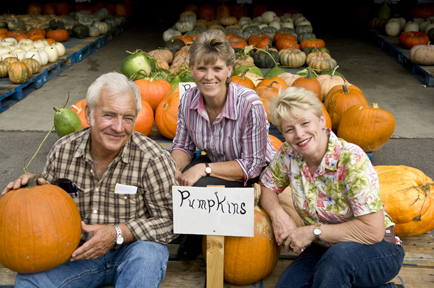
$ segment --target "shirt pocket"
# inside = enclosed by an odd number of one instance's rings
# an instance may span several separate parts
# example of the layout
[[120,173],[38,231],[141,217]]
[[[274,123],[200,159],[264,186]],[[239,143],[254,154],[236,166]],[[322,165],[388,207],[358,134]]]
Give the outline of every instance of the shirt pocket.
[[136,194],[119,194],[113,193],[112,200],[109,204],[111,206],[109,210],[110,216],[116,223],[125,223],[130,221],[141,217],[144,213],[144,202],[143,191],[140,189],[138,189]]

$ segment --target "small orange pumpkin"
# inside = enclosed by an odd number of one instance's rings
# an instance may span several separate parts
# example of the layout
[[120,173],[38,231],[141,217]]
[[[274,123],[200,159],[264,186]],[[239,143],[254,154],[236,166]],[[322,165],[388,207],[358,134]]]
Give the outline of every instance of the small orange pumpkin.
[[141,133],[147,137],[152,129],[154,122],[154,113],[152,108],[150,104],[146,101],[142,100],[141,103],[141,109],[137,115],[135,122],[134,129],[136,131]]
[[308,73],[306,77],[302,77],[298,78],[293,82],[292,87],[295,87],[304,88],[315,93],[320,101],[322,102],[323,98],[322,99],[321,85],[317,79],[311,77],[311,69],[312,68],[308,67]]
[[344,83],[341,87],[336,90],[331,90],[327,96],[324,104],[332,120],[332,128],[335,133],[337,133],[341,119],[346,110],[352,106],[356,105],[363,106],[368,106],[368,102],[359,88],[353,85],[348,86]]
[[46,36],[47,38],[51,38],[58,42],[63,42],[68,40],[69,39],[69,35],[67,31],[64,29],[55,29],[57,30],[52,30],[48,32],[47,32]]
[[142,100],[147,101],[151,106],[154,112],[156,110],[158,105],[168,92],[172,90],[170,83],[165,80],[154,80],[152,77],[150,80],[144,79],[140,79],[135,81],[139,89]]
[[77,114],[81,122],[83,128],[89,127],[90,126],[87,122],[86,120],[85,113],[86,99],[82,99],[73,105],[71,105],[71,111],[72,111]]
[[246,68],[244,72],[240,75],[232,76],[232,82],[243,86],[253,90],[255,89],[255,85],[252,80],[247,77],[245,77],[246,73],[250,70],[250,68]]
[[179,95],[179,85],[178,85],[168,93],[158,105],[155,114],[155,123],[158,130],[164,137],[171,139],[175,138],[177,127],[178,107],[180,98]]

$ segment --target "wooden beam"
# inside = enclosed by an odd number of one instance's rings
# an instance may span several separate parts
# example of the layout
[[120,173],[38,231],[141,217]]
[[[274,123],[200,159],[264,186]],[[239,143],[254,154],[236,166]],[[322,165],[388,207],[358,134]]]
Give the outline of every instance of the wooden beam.
[[212,288],[223,288],[224,280],[224,236],[220,236],[206,235],[207,251],[206,261],[207,275],[207,286],[205,287]]

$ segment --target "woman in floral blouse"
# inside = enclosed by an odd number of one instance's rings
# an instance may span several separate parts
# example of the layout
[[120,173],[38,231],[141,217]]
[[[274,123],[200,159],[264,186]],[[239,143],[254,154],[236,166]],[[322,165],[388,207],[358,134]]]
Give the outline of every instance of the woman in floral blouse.
[[[368,157],[360,147],[338,138],[330,129],[326,128],[321,103],[314,93],[303,88],[290,87],[279,95],[270,106],[270,116],[273,124],[276,125],[286,140],[277,152],[274,158],[261,177],[262,192],[261,205],[268,213],[272,220],[276,242],[288,249],[300,254],[281,276],[276,287],[396,287],[394,283],[385,284],[398,274],[403,262],[404,254],[399,238],[394,238],[392,219],[385,213],[379,190],[378,176]],[[304,222],[304,226],[298,227],[280,205],[277,195],[291,185],[294,207]],[[385,234],[391,234],[391,242],[386,241]]]

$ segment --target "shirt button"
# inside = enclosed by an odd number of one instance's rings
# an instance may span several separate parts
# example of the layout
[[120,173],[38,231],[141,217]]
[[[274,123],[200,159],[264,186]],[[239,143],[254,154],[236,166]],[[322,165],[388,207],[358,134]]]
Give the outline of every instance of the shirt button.
[[124,199],[127,199],[127,196],[124,196]]
[[99,188],[95,188],[95,191],[98,192],[99,192]]
[[98,211],[97,210],[93,210],[93,212],[95,215]]

